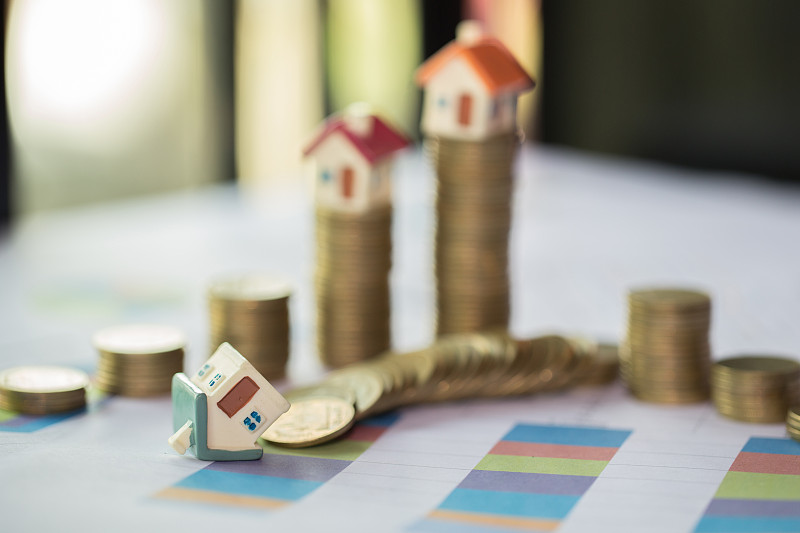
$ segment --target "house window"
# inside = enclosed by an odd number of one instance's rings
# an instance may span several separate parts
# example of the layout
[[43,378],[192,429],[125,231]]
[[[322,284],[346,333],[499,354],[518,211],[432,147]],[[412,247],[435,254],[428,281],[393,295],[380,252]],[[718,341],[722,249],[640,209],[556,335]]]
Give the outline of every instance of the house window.
[[371,178],[371,184],[373,189],[378,189],[380,186],[382,180],[381,179],[382,177],[380,172],[376,170],[377,171],[373,171]]
[[437,104],[439,108],[445,108],[447,105],[447,101],[445,97],[444,96],[440,96],[437,101]]
[[491,110],[491,117],[495,119],[498,117],[500,109],[500,103],[499,99],[494,99],[493,101],[492,99]]
[[324,183],[328,183],[331,179],[331,175],[330,171],[326,169],[327,170],[323,170],[321,174],[321,178]]

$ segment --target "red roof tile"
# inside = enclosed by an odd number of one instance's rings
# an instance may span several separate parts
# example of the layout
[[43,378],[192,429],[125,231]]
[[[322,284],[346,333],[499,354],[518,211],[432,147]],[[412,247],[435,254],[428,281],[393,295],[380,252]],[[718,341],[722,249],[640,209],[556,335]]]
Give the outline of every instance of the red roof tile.
[[457,41],[451,42],[421,65],[417,71],[415,77],[416,82],[420,85],[424,85],[445,65],[456,58],[463,58],[472,68],[486,87],[489,93],[493,95],[500,92],[509,91],[523,92],[534,87],[535,82],[520,65],[508,49],[498,39],[491,37],[483,37],[474,44],[466,45]]
[[303,154],[307,156],[311,153],[330,135],[335,132],[341,132],[366,159],[372,164],[386,156],[409,145],[410,141],[404,136],[389,126],[376,116],[371,116],[373,122],[370,135],[363,137],[351,131],[347,126],[346,120],[339,114],[327,120],[323,128],[303,150]]

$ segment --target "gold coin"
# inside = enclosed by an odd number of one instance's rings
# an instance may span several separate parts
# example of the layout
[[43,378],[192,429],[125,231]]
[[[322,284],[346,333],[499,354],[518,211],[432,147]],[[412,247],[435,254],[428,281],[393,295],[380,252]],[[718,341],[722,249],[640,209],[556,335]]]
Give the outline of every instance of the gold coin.
[[309,397],[292,403],[290,409],[285,413],[261,435],[263,439],[273,444],[293,448],[300,448],[320,444],[331,440],[345,433],[353,425],[355,414],[354,406],[341,398],[333,397]]
[[155,354],[171,352],[183,349],[186,343],[184,335],[180,329],[174,327],[154,324],[132,324],[108,327],[97,332],[93,338],[93,344],[99,351],[116,354]]

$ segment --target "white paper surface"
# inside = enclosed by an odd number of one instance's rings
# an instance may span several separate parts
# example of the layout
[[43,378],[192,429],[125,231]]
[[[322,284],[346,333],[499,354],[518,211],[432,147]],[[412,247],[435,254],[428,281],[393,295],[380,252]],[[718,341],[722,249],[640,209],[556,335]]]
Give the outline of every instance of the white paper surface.
[[[109,398],[84,414],[30,433],[0,432],[0,516],[7,531],[39,531],[49,528],[100,531],[269,529],[275,531],[402,531],[434,510],[510,428],[519,422],[604,427],[633,431],[561,525],[559,531],[692,531],[739,451],[751,436],[784,437],[783,426],[742,424],[720,418],[709,405],[666,407],[636,402],[619,386],[545,396],[411,408],[347,468],[306,497],[276,512],[164,500],[153,496],[207,465],[175,454],[165,442],[172,432],[170,399]],[[614,341],[624,329],[626,289],[663,282],[708,289],[714,301],[712,343],[715,358],[746,352],[798,355],[800,306],[800,191],[727,175],[708,178],[688,171],[585,157],[565,152],[530,149],[521,154],[512,241],[513,332],[520,337],[549,331],[578,332]],[[229,186],[38,216],[21,223],[0,245],[0,364],[67,364],[92,369],[97,358],[90,345],[91,333],[110,324],[155,321],[184,327],[191,342],[186,368],[192,372],[208,354],[204,283],[220,273],[266,269],[289,277],[297,287],[292,299],[293,350],[290,371],[295,382],[312,382],[321,371],[313,356],[313,219],[304,181],[288,190],[237,192]],[[393,316],[395,346],[404,350],[426,345],[433,336],[432,220],[433,186],[430,171],[419,153],[402,156],[397,163]]]

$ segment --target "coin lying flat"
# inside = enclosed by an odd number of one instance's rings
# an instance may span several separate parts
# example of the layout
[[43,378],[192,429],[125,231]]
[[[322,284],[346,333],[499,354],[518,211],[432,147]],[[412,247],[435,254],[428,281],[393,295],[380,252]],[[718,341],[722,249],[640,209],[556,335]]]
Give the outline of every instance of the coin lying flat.
[[[408,353],[386,352],[376,359],[355,364],[330,373],[321,382],[285,393],[296,411],[290,411],[265,433],[265,440],[286,446],[309,446],[332,439],[346,431],[330,421],[297,423],[304,416],[299,409],[312,409],[301,404],[313,400],[322,401],[331,409],[333,405],[347,405],[344,420],[349,419],[351,406],[355,403],[355,420],[361,419],[402,406],[425,402],[449,401],[465,398],[509,396],[556,390],[583,384],[608,384],[616,378],[618,365],[616,345],[599,345],[592,341],[548,335],[526,340],[514,340],[503,330],[484,333],[456,334],[442,337],[429,347]],[[328,414],[314,414],[323,419]],[[323,428],[314,433],[315,426]],[[289,427],[280,429],[282,423]],[[279,432],[276,437],[270,431]]]
[[292,403],[290,409],[285,413],[260,437],[273,444],[293,448],[300,448],[320,444],[334,439],[348,431],[354,422],[355,412],[354,405],[341,398],[319,396],[305,398]]
[[73,368],[53,366],[22,366],[8,369],[0,373],[0,408],[27,414],[47,414],[74,410],[85,406],[85,391],[89,384],[89,378],[86,373]]

